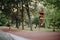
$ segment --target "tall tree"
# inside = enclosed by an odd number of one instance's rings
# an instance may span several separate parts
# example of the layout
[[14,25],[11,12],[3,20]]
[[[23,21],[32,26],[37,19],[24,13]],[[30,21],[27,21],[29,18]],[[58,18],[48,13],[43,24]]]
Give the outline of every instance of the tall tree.
[[25,5],[27,13],[29,20],[29,25],[31,32],[32,30],[32,24],[30,15],[29,8],[29,1],[31,0],[25,0]]

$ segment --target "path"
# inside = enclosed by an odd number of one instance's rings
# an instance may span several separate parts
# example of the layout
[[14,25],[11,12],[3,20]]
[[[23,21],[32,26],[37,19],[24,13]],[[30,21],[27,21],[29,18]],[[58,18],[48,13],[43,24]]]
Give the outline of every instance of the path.
[[60,40],[60,33],[56,32],[10,32],[16,35],[21,36],[27,38],[34,40]]
[[[60,40],[60,33],[59,32],[26,32],[26,31],[18,32],[18,31],[15,32],[15,31],[8,31],[7,29],[5,30],[7,32],[23,37],[30,39],[32,39],[32,40]],[[3,31],[4,31],[4,30]],[[6,30],[7,30],[7,31]]]

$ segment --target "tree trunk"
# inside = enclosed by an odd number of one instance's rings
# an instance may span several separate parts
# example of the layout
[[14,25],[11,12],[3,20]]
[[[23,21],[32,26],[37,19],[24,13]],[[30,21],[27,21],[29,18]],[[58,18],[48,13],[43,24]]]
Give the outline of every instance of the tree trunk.
[[16,19],[16,28],[19,29],[19,16],[18,18],[19,14],[19,10],[18,3],[16,4],[17,6],[17,12],[16,16],[17,14]]
[[19,29],[18,23],[18,19],[16,17],[16,28]]
[[53,28],[53,32],[55,32],[55,25]]
[[20,23],[21,23],[19,19],[19,25],[20,27]]
[[21,13],[22,25],[22,30],[24,30],[24,22],[23,24],[24,21],[24,17],[23,10],[24,12],[23,7],[23,0],[22,2],[22,9]]
[[32,30],[32,25],[30,15],[28,3],[26,5],[25,3],[27,13],[29,20],[29,25],[31,32]]

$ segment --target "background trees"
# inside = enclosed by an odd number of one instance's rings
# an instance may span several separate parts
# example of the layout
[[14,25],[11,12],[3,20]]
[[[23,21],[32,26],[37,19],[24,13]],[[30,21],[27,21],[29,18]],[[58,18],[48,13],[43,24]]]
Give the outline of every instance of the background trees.
[[[22,28],[24,31],[24,23],[23,25],[24,19],[24,14],[25,16],[24,11],[24,7],[25,5],[25,9],[26,9],[29,20],[29,26],[31,29],[32,31],[31,21],[29,9],[29,0],[8,0],[4,1],[6,0],[1,0],[0,2],[1,6],[0,4],[1,8],[1,12],[2,10],[4,13],[8,18],[8,19],[12,20],[15,19],[16,23],[16,27],[19,28],[19,22],[22,21]],[[21,21],[21,19],[22,19],[22,20]]]
[[[42,6],[44,8],[44,24],[45,24],[45,27],[49,27],[52,26],[53,27],[54,26],[54,31],[56,27],[58,27],[59,28],[60,27],[60,16],[59,15],[60,15],[60,5],[59,4],[60,4],[60,1],[59,0],[0,0],[0,11],[2,11],[2,13],[0,14],[0,19],[2,19],[0,20],[1,23],[3,23],[4,26],[7,23],[8,25],[9,21],[10,21],[11,25],[15,23],[16,24],[16,28],[18,28],[19,29],[20,24],[22,24],[22,28],[24,30],[24,23],[26,19],[28,19],[28,22],[26,22],[30,28],[30,30],[32,30],[32,23],[38,25],[39,24],[39,21],[38,18],[35,17],[39,17],[39,13],[38,12]],[[41,4],[40,6],[38,5],[39,2]],[[4,16],[5,18],[2,17]],[[5,20],[4,22],[3,20]],[[8,21],[6,21],[7,19]],[[32,18],[33,15],[33,18]],[[41,5],[43,5],[41,6]],[[1,15],[1,14],[3,14]],[[52,26],[52,25],[54,25]],[[55,27],[55,26],[57,26]],[[39,7],[38,6],[39,6]],[[32,19],[31,19],[32,18]],[[2,20],[2,21],[1,20]]]

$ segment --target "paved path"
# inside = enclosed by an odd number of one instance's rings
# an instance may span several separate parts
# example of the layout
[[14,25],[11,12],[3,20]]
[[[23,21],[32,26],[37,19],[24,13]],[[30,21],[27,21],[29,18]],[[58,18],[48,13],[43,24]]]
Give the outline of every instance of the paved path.
[[60,40],[60,32],[28,32],[24,31],[20,32],[14,31],[9,31],[6,29],[4,30],[3,31],[11,33],[19,36],[27,38],[33,40]]
[[60,40],[60,33],[56,32],[10,32],[16,35],[21,36],[27,38],[34,40]]

